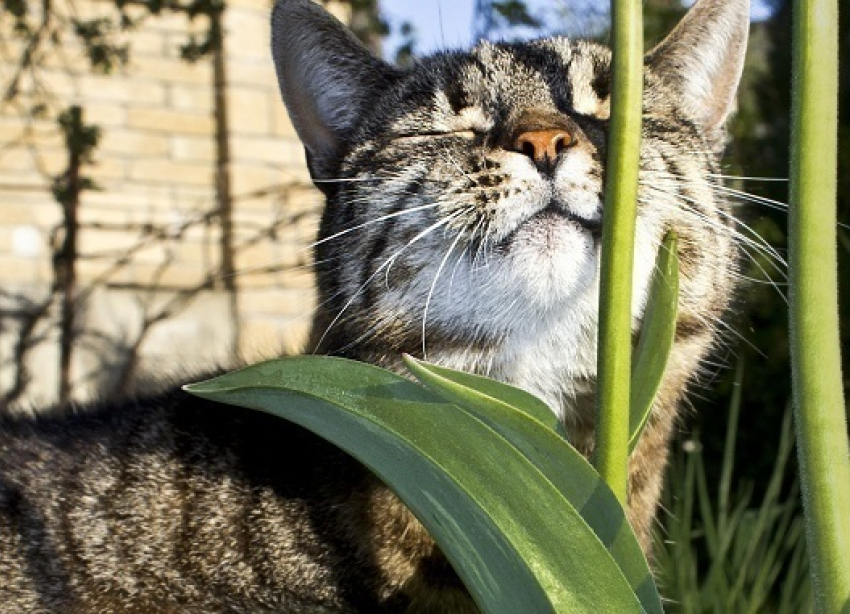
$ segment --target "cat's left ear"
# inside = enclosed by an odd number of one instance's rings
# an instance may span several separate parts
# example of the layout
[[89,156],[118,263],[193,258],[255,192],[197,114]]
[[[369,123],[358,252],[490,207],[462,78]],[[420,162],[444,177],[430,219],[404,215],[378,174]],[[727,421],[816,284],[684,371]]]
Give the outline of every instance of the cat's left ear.
[[397,74],[397,70],[373,55],[343,24],[311,0],[277,0],[272,17],[272,52],[282,96],[295,128],[307,151],[308,159],[314,178],[325,175],[325,170],[332,165],[364,110]]
[[735,96],[743,67],[748,37],[750,4],[748,0],[698,0],[671,33],[646,56],[646,64],[682,97],[685,109],[717,147],[721,147],[725,138],[724,124],[735,103]]

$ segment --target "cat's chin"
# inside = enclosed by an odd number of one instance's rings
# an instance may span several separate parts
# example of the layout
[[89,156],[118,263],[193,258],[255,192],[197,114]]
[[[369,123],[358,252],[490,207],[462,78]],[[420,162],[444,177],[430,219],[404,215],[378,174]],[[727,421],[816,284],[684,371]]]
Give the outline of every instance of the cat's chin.
[[550,206],[537,213],[523,223],[511,235],[507,245],[509,249],[518,242],[532,246],[544,253],[549,252],[559,252],[566,248],[574,247],[577,233],[583,239],[589,239],[594,243],[598,240],[601,230],[601,219],[587,219],[563,209]]
[[540,305],[549,305],[573,299],[589,290],[595,285],[598,267],[598,234],[582,222],[569,216],[549,211],[542,211],[528,220],[511,235],[510,240],[505,243],[502,253],[505,264],[511,273],[510,278],[518,291]]

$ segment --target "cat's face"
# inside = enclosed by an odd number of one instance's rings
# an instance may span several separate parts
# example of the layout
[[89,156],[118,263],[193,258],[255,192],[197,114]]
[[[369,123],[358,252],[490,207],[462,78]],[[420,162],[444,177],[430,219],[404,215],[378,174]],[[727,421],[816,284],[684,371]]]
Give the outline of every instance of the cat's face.
[[[313,175],[329,198],[317,248],[323,349],[376,359],[402,351],[427,354],[430,359],[515,380],[523,378],[507,372],[535,359],[557,366],[551,377],[594,378],[599,256],[610,107],[610,51],[596,44],[555,39],[512,45],[481,43],[469,52],[440,54],[423,60],[409,71],[396,70],[372,58],[308,2],[281,2],[275,16],[276,58],[283,93],[307,149]],[[676,32],[647,58],[636,246],[633,313],[637,328],[660,241],[668,229],[677,231],[681,247],[682,287],[680,328],[705,335],[727,302],[732,261],[731,221],[713,187],[723,123],[737,83],[746,31],[737,18],[747,3],[703,0]],[[729,30],[699,37],[708,20]],[[545,383],[530,383],[540,393]]]
[[[541,319],[550,310],[575,309],[585,298],[592,304],[597,275],[608,108],[607,51],[588,45],[555,40],[512,46],[481,44],[467,54],[442,55],[425,61],[366,113],[339,168],[340,175],[363,180],[340,186],[339,203],[369,202],[370,207],[354,207],[359,215],[340,224],[367,222],[388,214],[404,213],[363,229],[372,247],[382,234],[392,238],[379,250],[370,251],[355,237],[340,239],[372,273],[383,266],[389,271],[382,281],[390,289],[377,299],[383,312],[405,310],[404,320],[421,324],[426,303],[429,314],[424,324],[426,347],[429,326],[459,339],[480,337],[490,343],[509,334],[527,318]],[[324,229],[332,233],[344,229],[337,225]]]

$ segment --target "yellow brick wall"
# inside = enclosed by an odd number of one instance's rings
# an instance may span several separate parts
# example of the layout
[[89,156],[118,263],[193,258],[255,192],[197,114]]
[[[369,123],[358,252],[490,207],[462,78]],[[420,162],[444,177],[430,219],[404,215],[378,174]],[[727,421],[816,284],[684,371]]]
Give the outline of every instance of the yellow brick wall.
[[[209,57],[191,65],[179,58],[179,46],[191,31],[201,32],[203,19],[192,25],[181,15],[151,17],[129,35],[130,63],[109,76],[91,73],[79,46],[67,32],[59,53],[46,53],[34,79],[24,78],[17,99],[0,105],[0,311],[0,395],[13,384],[16,319],[9,316],[25,301],[46,297],[52,280],[51,256],[62,211],[50,194],[51,178],[66,169],[67,157],[54,114],[74,103],[83,106],[86,121],[103,130],[94,165],[85,169],[100,189],[84,193],[81,200],[78,273],[86,303],[80,311],[81,339],[109,339],[111,343],[80,343],[73,369],[78,397],[92,396],[109,384],[99,367],[121,354],[120,346],[139,342],[145,370],[191,371],[199,365],[230,362],[234,329],[239,331],[239,354],[250,360],[300,348],[314,303],[307,245],[313,238],[321,204],[320,195],[310,186],[301,146],[280,100],[269,51],[268,0],[229,0],[224,22],[234,233],[238,323],[231,320],[231,303],[220,280],[185,304],[178,300],[187,289],[203,282],[220,261],[218,221],[205,218],[216,204],[213,69]],[[54,397],[57,357],[56,332],[47,325],[41,345],[30,353],[30,370],[39,374],[17,405],[47,403]],[[23,50],[5,23],[0,23],[0,85],[4,92]],[[54,5],[90,18],[111,12],[113,4],[107,0],[55,0]],[[143,322],[170,300],[179,304],[172,315],[142,333]],[[29,112],[33,103],[47,100],[48,116],[34,119]],[[344,14],[343,5],[330,3],[337,14]]]

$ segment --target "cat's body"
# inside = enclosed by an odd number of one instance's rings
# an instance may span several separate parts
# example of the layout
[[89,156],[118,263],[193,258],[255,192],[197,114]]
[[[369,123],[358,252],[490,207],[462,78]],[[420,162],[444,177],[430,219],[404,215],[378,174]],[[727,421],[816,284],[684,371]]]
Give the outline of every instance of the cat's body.
[[[574,444],[590,455],[593,435],[598,253],[609,101],[609,51],[596,45],[559,39],[518,45],[481,44],[469,53],[438,54],[405,73],[369,56],[337,22],[307,0],[281,0],[273,17],[273,47],[282,93],[305,146],[314,179],[329,199],[316,252],[320,303],[309,348],[399,369],[399,353],[425,354],[430,361],[498,378],[536,393],[564,420]],[[473,607],[449,567],[412,514],[361,466],[309,433],[279,420],[170,393],[94,409],[80,416],[49,412],[35,419],[4,419],[0,427],[0,599],[5,612],[177,611],[181,612],[464,611]],[[732,221],[712,188],[723,131],[743,60],[748,14],[747,0],[701,0],[672,35],[647,57],[639,211],[637,223],[634,330],[638,332],[649,279],[662,236],[671,228],[679,235],[682,276],[679,319],[674,350],[650,422],[630,462],[629,518],[647,551],[670,436],[684,390],[714,340],[714,325],[728,303],[734,266]]]
[[374,510],[390,501],[386,491],[367,471],[343,453],[304,430],[266,415],[188,398],[184,393],[172,391],[143,400],[91,409],[85,416],[2,420],[0,434],[0,575],[0,611],[5,613],[114,612],[299,612],[344,611],[381,612],[383,607],[403,609],[404,601],[387,602],[392,596],[381,568],[383,549],[392,544],[420,550],[432,548],[424,533],[403,535],[402,527],[375,527]]

